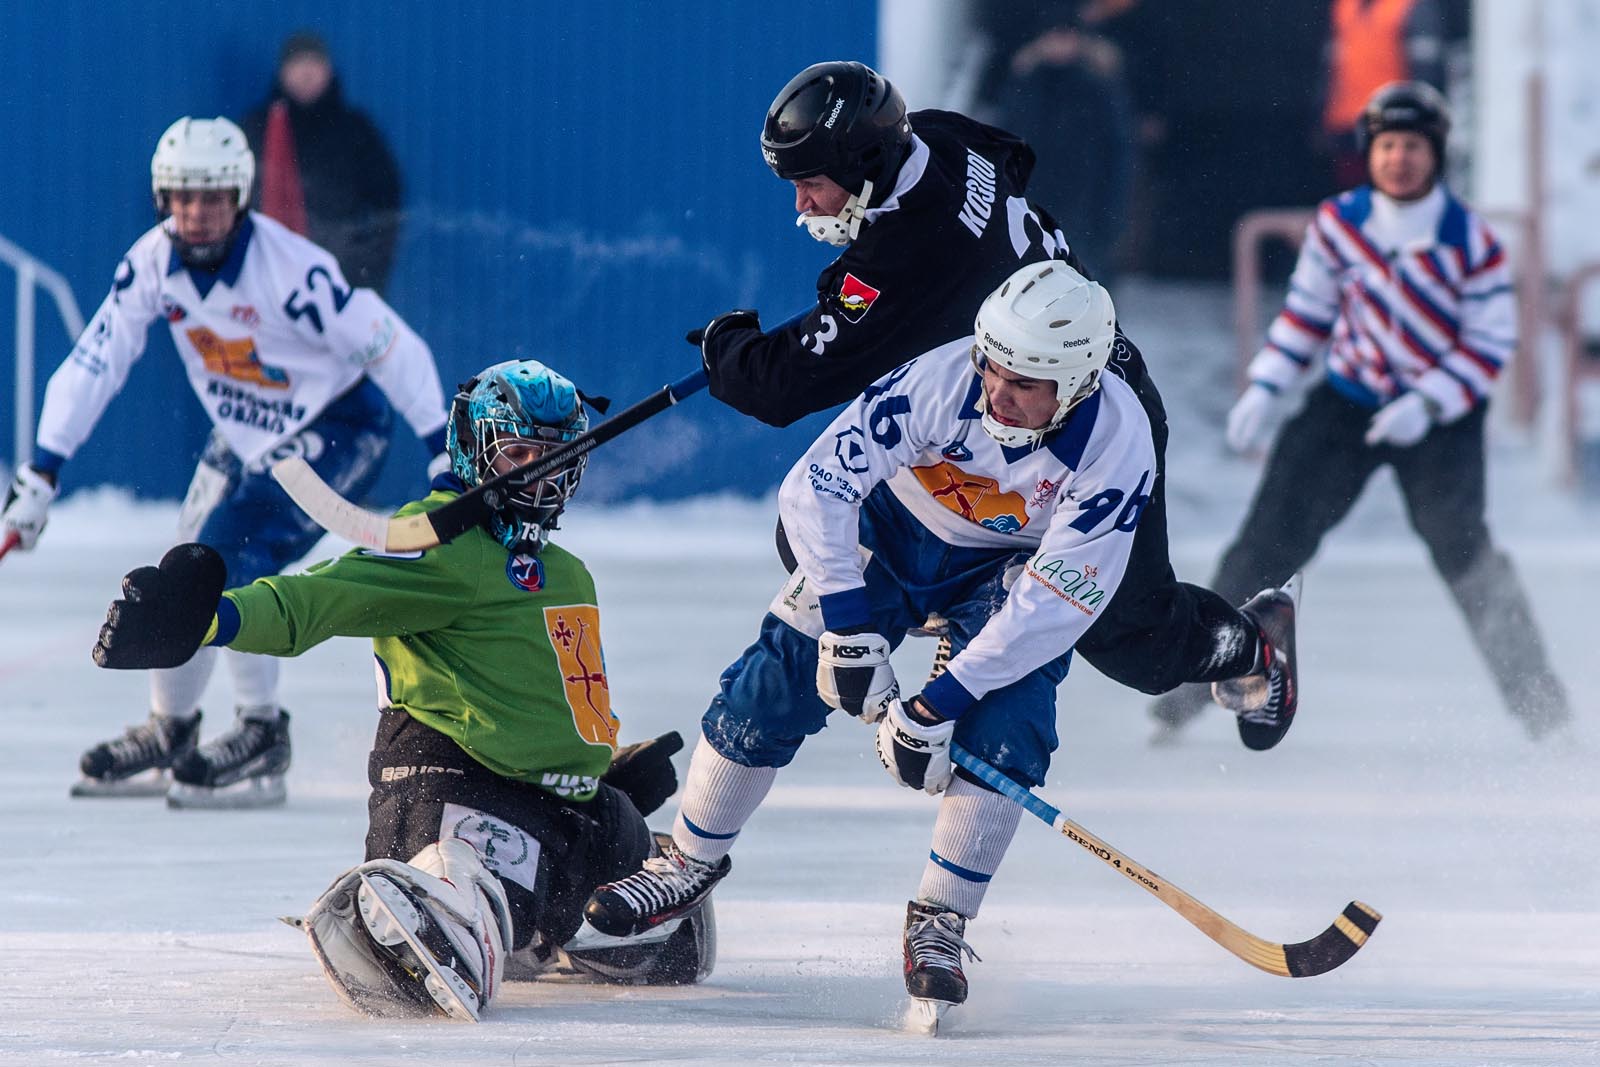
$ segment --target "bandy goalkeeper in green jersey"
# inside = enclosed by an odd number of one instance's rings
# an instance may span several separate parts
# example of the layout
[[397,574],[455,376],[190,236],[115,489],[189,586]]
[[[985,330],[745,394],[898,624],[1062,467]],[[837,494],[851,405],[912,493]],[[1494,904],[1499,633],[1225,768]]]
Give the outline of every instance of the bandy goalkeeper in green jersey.
[[[124,598],[113,602],[94,654],[101,666],[138,669],[181,664],[204,643],[275,656],[295,656],[333,636],[367,636],[373,640],[380,712],[368,770],[371,788],[365,862],[339,876],[300,922],[332,986],[348,1004],[371,1015],[442,1013],[477,1020],[506,974],[527,978],[553,966],[611,981],[679,983],[702,979],[713,966],[714,921],[708,906],[634,938],[607,938],[583,924],[581,908],[593,886],[633,870],[657,851],[644,819],[677,788],[669,756],[682,744],[676,733],[618,750],[619,721],[611,709],[594,582],[583,562],[548,537],[584,474],[585,455],[541,478],[514,483],[482,526],[424,552],[391,554],[358,549],[294,575],[278,575],[226,592],[225,567],[211,548],[189,543],[124,578]],[[429,511],[493,476],[538,459],[588,429],[585,400],[570,380],[534,360],[497,363],[464,385],[452,401],[447,437],[453,469],[401,514]]]

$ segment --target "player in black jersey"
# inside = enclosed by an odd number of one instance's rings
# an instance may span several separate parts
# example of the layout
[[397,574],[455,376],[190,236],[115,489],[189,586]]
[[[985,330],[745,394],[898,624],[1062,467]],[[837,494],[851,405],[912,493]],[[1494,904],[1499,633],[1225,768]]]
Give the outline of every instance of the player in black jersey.
[[[781,90],[767,112],[761,143],[764,158],[777,176],[794,184],[800,223],[816,238],[844,250],[818,277],[816,307],[765,332],[754,310],[728,311],[688,336],[701,349],[714,397],[776,427],[845,402],[907,359],[969,333],[974,313],[985,297],[1022,264],[1058,258],[1090,277],[1050,213],[1025,197],[1035,153],[1022,139],[954,112],[927,110],[907,114],[903,98],[885,78],[858,62],[825,62],[806,68]],[[1250,676],[1251,684],[1230,686],[1223,702],[1271,722],[1271,729],[1251,734],[1261,748],[1277,742],[1294,714],[1293,600],[1279,590],[1267,591],[1239,610],[1209,590],[1177,581],[1168,555],[1163,462],[1168,432],[1165,409],[1138,349],[1119,328],[1109,367],[1133,387],[1148,415],[1156,447],[1157,473],[1124,581],[1108,612],[1075,647],[1107,677],[1148,694],[1161,694],[1184,682],[1216,682]],[[789,560],[780,528],[780,551]]]

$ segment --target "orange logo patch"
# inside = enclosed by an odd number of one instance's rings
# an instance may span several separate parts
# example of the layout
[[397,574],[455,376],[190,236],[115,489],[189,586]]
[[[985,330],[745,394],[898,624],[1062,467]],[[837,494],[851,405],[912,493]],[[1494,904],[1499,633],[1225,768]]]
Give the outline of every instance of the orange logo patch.
[[208,372],[240,381],[275,389],[286,389],[290,386],[287,374],[281,369],[264,365],[259,361],[252,339],[224,340],[208,327],[197,327],[186,331],[187,338],[201,356]]
[[566,700],[572,713],[575,728],[586,741],[616,748],[619,722],[610,709],[609,691],[598,634],[598,608],[591,606],[564,606],[544,609],[546,629],[557,658]]
[[932,466],[913,468],[914,475],[933,498],[968,521],[1002,533],[1016,533],[1025,527],[1028,521],[1024,499],[1017,492],[1001,492],[995,480],[966,472],[947,461]]

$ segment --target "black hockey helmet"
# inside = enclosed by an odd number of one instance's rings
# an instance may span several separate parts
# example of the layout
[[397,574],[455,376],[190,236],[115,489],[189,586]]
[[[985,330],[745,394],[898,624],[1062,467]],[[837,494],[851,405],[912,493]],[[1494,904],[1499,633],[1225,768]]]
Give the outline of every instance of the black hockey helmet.
[[898,167],[902,151],[912,137],[904,100],[887,79],[860,62],[829,61],[810,66],[791,79],[777,95],[767,111],[760,143],[765,161],[782,180],[795,180],[823,174],[854,194],[860,192],[864,179],[878,184]]
[[1397,81],[1384,84],[1370,97],[1357,121],[1355,131],[1358,150],[1364,158],[1378,134],[1398,130],[1415,132],[1425,137],[1434,149],[1436,166],[1442,166],[1446,142],[1451,123],[1449,107],[1443,95],[1432,86],[1420,81]]

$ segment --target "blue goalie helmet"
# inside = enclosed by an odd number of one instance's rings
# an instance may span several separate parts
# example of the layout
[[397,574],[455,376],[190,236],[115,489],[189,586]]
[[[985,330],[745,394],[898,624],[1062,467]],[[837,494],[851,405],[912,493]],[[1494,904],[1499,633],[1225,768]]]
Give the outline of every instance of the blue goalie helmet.
[[[446,443],[455,475],[470,488],[559,444],[573,440],[587,429],[589,420],[577,388],[569,379],[535,360],[511,360],[491,366],[463,385],[452,401]],[[488,530],[504,547],[516,552],[538,553],[576,489],[588,461],[585,454],[539,479],[513,484],[502,508],[490,517]]]

